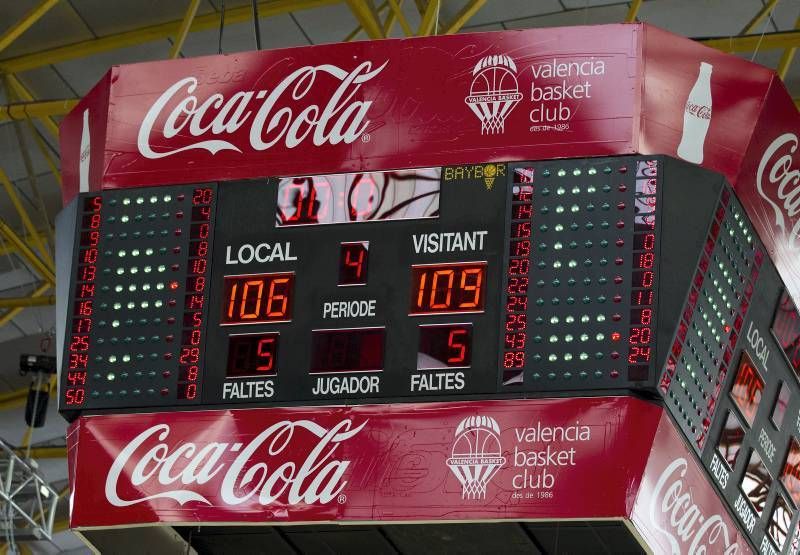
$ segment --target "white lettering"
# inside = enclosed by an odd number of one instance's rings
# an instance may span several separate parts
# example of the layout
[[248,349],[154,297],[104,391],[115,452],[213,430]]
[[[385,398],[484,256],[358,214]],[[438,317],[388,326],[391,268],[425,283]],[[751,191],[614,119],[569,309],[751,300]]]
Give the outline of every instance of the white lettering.
[[[775,217],[775,225],[787,236],[789,249],[800,249],[800,202],[800,170],[792,168],[793,162],[793,155],[798,149],[798,137],[793,133],[785,133],[774,140],[765,151],[762,157],[757,170],[756,181],[757,188],[761,197],[768,202],[773,209]],[[772,161],[772,165],[768,172],[768,184],[776,189],[765,191],[764,175],[766,168]],[[788,152],[783,153],[773,161],[773,157],[780,149],[789,144]]]

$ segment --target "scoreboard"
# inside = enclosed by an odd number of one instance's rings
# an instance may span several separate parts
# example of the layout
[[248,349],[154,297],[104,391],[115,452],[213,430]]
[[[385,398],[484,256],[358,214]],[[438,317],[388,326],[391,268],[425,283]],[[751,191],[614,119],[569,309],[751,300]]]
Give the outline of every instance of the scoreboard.
[[205,404],[273,403],[477,394],[652,388],[655,382],[658,291],[660,160],[627,158],[480,165],[338,175],[293,177],[108,191],[80,196],[61,222],[74,237],[69,336],[65,346],[61,404],[63,411]]
[[72,238],[60,401],[63,415],[167,407],[315,404],[625,393],[661,399],[752,541],[765,537],[780,549],[800,502],[800,425],[793,418],[800,410],[800,315],[730,187],[720,175],[667,157],[632,156],[422,168],[413,170],[287,177],[105,191],[79,195],[58,219],[59,235]]

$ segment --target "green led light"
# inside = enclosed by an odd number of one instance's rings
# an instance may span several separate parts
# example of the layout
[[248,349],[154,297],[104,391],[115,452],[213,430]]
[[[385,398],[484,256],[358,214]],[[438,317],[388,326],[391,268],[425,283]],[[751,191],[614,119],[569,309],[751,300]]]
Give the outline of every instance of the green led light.
[[149,306],[149,302],[147,301],[141,301],[140,306],[142,308],[148,308]]
[[135,284],[130,284],[128,288],[128,290],[132,292],[137,290],[137,285]]
[[597,341],[601,341],[605,339],[605,335],[602,333],[597,333],[595,337],[595,338]]
[[565,317],[565,322],[568,323],[574,323],[575,319],[574,316],[570,315],[569,315]]
[[542,196],[548,196],[550,192],[549,188],[543,188],[539,191]]
[[584,333],[582,335],[581,333],[580,340],[581,342],[585,342],[588,341],[589,337],[588,334]]
[[557,335],[551,335],[549,338],[549,342],[552,343],[557,343],[559,339]]
[[581,170],[579,168],[575,168],[573,171],[573,175],[576,176],[582,175],[581,174]]
[[594,224],[592,222],[588,222],[585,224],[585,228],[588,230],[592,230],[594,228]]
[[590,211],[594,211],[595,207],[594,204],[590,203],[586,206],[586,210],[592,212]]
[[553,264],[553,268],[557,269],[561,268],[562,264],[561,261],[556,260]]
[[156,284],[156,289],[159,290],[163,290],[165,286],[163,282],[160,282]]
[[172,199],[171,195],[166,195],[163,197],[163,201],[166,202],[170,202]]
[[558,176],[561,177],[565,176],[566,175],[566,171],[563,169],[559,169],[557,173]]
[[554,228],[555,231],[559,232],[563,231],[564,228],[562,224],[557,224]]
[[564,339],[566,343],[572,342],[574,338],[573,337],[572,335],[568,334],[567,334]]
[[595,193],[596,191],[596,187],[593,185],[591,185],[587,187],[587,193]]
[[121,285],[116,285],[115,287],[115,291],[118,292],[122,292],[123,288],[123,286]]
[[566,190],[564,187],[558,187],[556,190],[556,194],[560,196],[565,194]]
[[139,256],[140,252],[139,249],[133,249],[131,252],[131,256]]
[[577,267],[577,261],[575,260],[570,260],[568,263],[569,268],[573,268]]
[[113,304],[114,311],[115,310],[120,310],[122,306],[121,303],[117,302]]
[[564,361],[571,361],[573,357],[573,356],[571,353],[565,353],[564,356]]
[[163,301],[159,300],[155,300],[157,301],[154,301],[154,306],[157,308],[159,308],[163,306]]
[[123,354],[122,361],[124,362],[128,362],[131,360],[131,356],[129,354],[125,354],[124,356]]
[[551,362],[556,362],[558,358],[557,355],[553,354],[551,354],[548,356],[548,360]]
[[581,191],[580,187],[576,186],[575,186],[571,189],[571,193],[574,194],[579,194]]
[[142,290],[147,291],[149,291],[151,287],[149,283],[146,283],[142,285]]
[[550,319],[550,323],[553,324],[558,324],[559,322],[560,321],[558,316],[552,316]]
[[130,219],[128,215],[122,215],[120,219],[121,222],[125,223],[129,222]]
[[546,262],[543,261],[539,261],[541,262],[538,262],[537,267],[540,269],[545,269],[547,266]]
[[145,251],[145,254],[148,255],[148,256],[153,254],[154,252],[155,251],[151,248],[147,248]]
[[571,296],[569,298],[568,296],[566,300],[567,304],[571,305],[575,303],[575,298]]
[[108,362],[113,363],[114,363],[118,360],[117,359],[116,355],[112,355],[108,356]]
[[119,266],[116,270],[116,272],[118,275],[122,275],[124,272],[124,268],[120,267]]
[[166,270],[166,266],[164,265],[159,265],[157,269],[159,270],[157,271],[162,273]]
[[149,273],[152,271],[152,267],[148,265],[147,265],[143,267],[143,272],[145,273]]
[[558,213],[560,214],[564,212],[564,208],[562,205],[558,205],[555,209],[556,213]]
[[131,203],[131,199],[126,197],[122,200],[123,205],[130,205]]
[[137,274],[138,272],[138,267],[135,266],[131,267],[130,270],[129,270],[131,274]]
[[158,202],[158,197],[156,196],[151,196],[149,200],[151,204],[154,204]]
[[106,377],[108,381],[114,381],[115,377],[115,374],[110,372],[109,372]]
[[126,252],[125,250],[121,250],[117,253],[120,258],[125,257],[127,253]]
[[590,322],[590,317],[587,315],[585,314],[581,316],[581,323],[586,323]]
[[136,198],[136,204],[143,204],[144,200],[144,198],[140,196]]
[[556,242],[553,246],[554,249],[556,250],[560,250],[563,248],[563,244],[560,242]]
[[575,204],[573,204],[570,209],[572,213],[576,213],[579,212],[580,208],[579,205]]
[[136,305],[135,306],[135,302],[131,301],[127,303],[127,308],[130,309],[134,309]]
[[603,322],[606,320],[606,316],[603,314],[598,314],[596,318],[596,321],[599,322]]

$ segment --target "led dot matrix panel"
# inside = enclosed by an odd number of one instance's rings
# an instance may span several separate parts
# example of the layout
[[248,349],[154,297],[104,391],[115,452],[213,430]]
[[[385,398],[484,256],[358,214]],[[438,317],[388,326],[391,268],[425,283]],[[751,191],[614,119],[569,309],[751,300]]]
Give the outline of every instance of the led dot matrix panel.
[[500,363],[503,386],[531,391],[583,388],[624,388],[648,383],[655,364],[655,331],[657,302],[659,161],[629,158],[612,160],[562,161],[511,166],[512,183],[507,193],[507,232],[504,286],[503,342]]

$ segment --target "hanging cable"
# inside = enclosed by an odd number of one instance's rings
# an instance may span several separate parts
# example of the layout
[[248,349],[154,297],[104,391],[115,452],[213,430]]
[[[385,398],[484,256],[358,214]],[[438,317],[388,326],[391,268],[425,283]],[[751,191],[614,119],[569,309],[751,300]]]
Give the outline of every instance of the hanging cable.
[[252,8],[253,12],[254,30],[256,46],[256,49],[260,51],[261,49],[261,45],[260,28],[258,10],[258,0],[251,0]]
[[225,18],[225,4],[224,0],[221,0],[221,15],[219,31],[218,44],[218,54],[222,54],[222,49],[223,33]]

